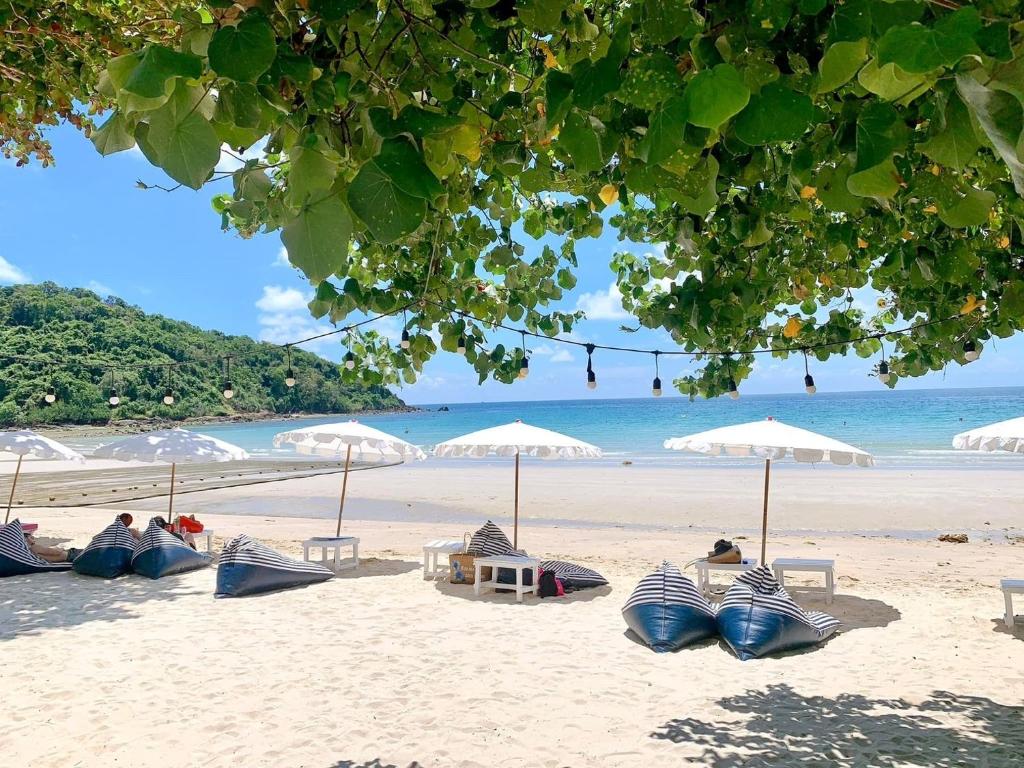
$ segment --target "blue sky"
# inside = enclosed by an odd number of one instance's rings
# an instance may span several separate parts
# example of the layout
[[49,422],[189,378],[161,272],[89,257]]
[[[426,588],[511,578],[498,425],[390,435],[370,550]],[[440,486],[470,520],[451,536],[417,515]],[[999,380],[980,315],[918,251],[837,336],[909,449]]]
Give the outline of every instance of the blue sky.
[[[117,296],[144,309],[209,328],[281,343],[331,329],[310,317],[305,306],[310,285],[284,261],[277,233],[246,240],[220,230],[219,219],[209,204],[214,190],[165,192],[137,190],[134,182],[167,183],[166,177],[134,150],[102,159],[87,140],[70,127],[51,131],[58,166],[45,170],[36,165],[20,169],[0,159],[0,283],[52,281]],[[651,357],[598,351],[593,362],[600,387],[595,391],[586,390],[585,356],[580,349],[536,341],[532,343],[531,377],[510,386],[489,382],[477,387],[475,374],[458,356],[442,354],[429,364],[420,382],[399,392],[410,403],[462,402],[647,396],[654,373]],[[597,343],[672,349],[666,333],[653,331],[624,334],[618,326],[635,322],[621,310],[608,264],[613,253],[623,248],[609,227],[601,238],[579,242],[579,283],[562,308],[585,308],[589,319],[579,325],[575,337]],[[900,388],[998,386],[1019,385],[1024,371],[1024,340],[1018,337],[987,346],[980,360],[966,367],[952,364],[945,372],[899,383]],[[881,385],[867,376],[873,363],[851,355],[811,365],[820,392],[875,389]],[[803,363],[795,357],[783,362],[764,356],[740,390],[747,394],[802,392]],[[684,358],[662,359],[661,374],[667,394],[670,380],[690,368]],[[309,348],[335,360],[344,352],[338,340],[329,339]],[[506,345],[518,343],[518,336],[507,334]],[[526,237],[527,250],[541,247]],[[398,332],[394,324],[385,331]]]

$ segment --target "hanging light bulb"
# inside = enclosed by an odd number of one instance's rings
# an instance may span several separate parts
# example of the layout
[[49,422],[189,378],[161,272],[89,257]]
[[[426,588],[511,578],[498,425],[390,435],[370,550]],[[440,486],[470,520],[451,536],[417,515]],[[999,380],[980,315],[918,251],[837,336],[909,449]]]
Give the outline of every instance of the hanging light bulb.
[[112,387],[110,390],[109,395],[108,402],[111,407],[117,407],[120,403],[120,398],[116,389]]
[[522,345],[522,351],[518,376],[521,379],[526,379],[529,374],[529,362],[525,342],[525,332],[521,332]]
[[740,395],[735,380],[730,376],[727,386],[729,397],[734,400],[739,399]]
[[48,387],[46,392],[44,396],[44,399],[47,404],[52,404],[57,400],[55,389],[52,385]]
[[963,346],[964,357],[967,362],[972,362],[978,360],[980,356],[980,352],[978,351],[974,341],[972,340],[966,340]]
[[285,381],[286,387],[291,388],[295,387],[296,381],[294,371],[291,362],[291,347],[286,345],[287,367]]
[[652,396],[657,397],[662,397],[662,385],[660,377],[659,364],[659,358],[660,352],[656,350],[654,353],[656,369],[656,374],[652,384]]
[[170,387],[166,387],[162,402],[166,405],[173,405],[175,401],[173,391]]
[[344,362],[345,368],[348,370],[353,370],[355,367],[355,358],[353,353],[350,351],[345,355]]
[[587,356],[587,388],[594,391],[597,387],[596,373],[593,371],[592,362],[592,355],[595,349],[595,345],[589,343],[586,344]]
[[808,358],[806,351],[804,352],[805,368],[805,376],[804,378],[805,390],[807,394],[812,395],[816,393],[816,388],[813,376],[809,373]]
[[877,375],[878,380],[882,383],[887,383],[890,379],[890,373],[888,364],[884,359],[878,364]]
[[224,398],[229,399],[233,398],[234,392],[233,386],[231,381],[225,381],[222,393]]
[[400,345],[402,349],[407,350],[409,349],[411,344],[410,337],[408,330],[403,330],[401,336],[401,340]]
[[460,335],[458,339],[457,346],[457,353],[461,355],[465,355],[467,346],[466,339],[464,336]]

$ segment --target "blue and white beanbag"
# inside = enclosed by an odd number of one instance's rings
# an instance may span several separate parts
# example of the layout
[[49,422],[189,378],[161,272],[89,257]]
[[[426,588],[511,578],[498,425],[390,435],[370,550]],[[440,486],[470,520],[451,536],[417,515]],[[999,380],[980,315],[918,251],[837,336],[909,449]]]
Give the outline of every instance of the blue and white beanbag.
[[547,560],[540,563],[541,570],[554,572],[556,577],[560,580],[567,591],[596,587],[607,585],[607,580],[596,571],[574,563],[563,561]]
[[31,551],[25,537],[20,520],[16,519],[7,524],[0,526],[0,577],[32,574],[53,571],[65,571],[71,568],[72,564],[68,562],[56,563],[50,563],[37,556]]
[[74,561],[73,568],[79,574],[108,579],[112,579],[130,572],[132,568],[131,564],[137,542],[125,524],[118,518],[95,536],[89,544]]
[[220,597],[236,597],[306,585],[325,581],[333,577],[334,573],[320,564],[296,560],[283,555],[243,533],[225,544],[219,560],[215,596]]
[[798,649],[819,643],[834,633],[841,623],[833,617],[820,612],[806,612],[798,606],[775,578],[772,572],[765,564],[740,575],[726,593],[718,609],[717,620],[719,632],[741,661],[770,654]]
[[647,645],[657,653],[674,651],[696,642],[716,636],[718,632],[714,609],[689,578],[685,577],[674,564],[664,561],[658,569],[641,580],[623,607],[622,614],[627,626]]
[[181,540],[151,521],[136,546],[131,563],[132,568],[135,572],[152,579],[156,579],[205,567],[211,564],[212,559],[208,556],[197,552]]

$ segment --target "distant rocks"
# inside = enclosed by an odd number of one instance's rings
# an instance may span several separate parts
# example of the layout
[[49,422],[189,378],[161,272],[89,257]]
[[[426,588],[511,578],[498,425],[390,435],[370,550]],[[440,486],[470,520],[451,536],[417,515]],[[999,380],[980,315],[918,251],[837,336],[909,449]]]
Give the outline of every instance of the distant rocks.
[[443,405],[436,410],[439,412],[449,412],[450,410],[449,406]]
[[937,539],[942,542],[961,544],[968,543],[968,536],[964,533],[956,533],[954,534],[941,534]]

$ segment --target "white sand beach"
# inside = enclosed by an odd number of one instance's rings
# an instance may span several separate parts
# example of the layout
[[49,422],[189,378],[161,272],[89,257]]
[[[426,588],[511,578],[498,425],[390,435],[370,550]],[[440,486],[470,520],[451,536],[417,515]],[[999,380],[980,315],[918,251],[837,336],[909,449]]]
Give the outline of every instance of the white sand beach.
[[[508,516],[511,468],[498,464],[432,464],[353,474],[344,532],[361,537],[361,567],[325,584],[249,598],[214,600],[214,568],[152,582],[134,575],[109,582],[65,573],[13,578],[0,581],[0,683],[6,710],[0,724],[0,763],[13,766],[305,766],[323,768],[434,766],[1020,766],[1024,747],[1024,626],[1005,628],[999,578],[1024,575],[1024,475],[1010,471],[923,472],[794,469],[776,473],[772,522],[769,555],[836,558],[839,592],[831,607],[817,594],[796,592],[802,606],[833,612],[844,626],[821,648],[743,663],[717,642],[658,656],[627,636],[619,610],[638,579],[667,557],[681,564],[702,554],[725,532],[755,556],[761,477],[757,468],[670,471],[638,467],[524,464],[521,544],[533,554],[583,563],[607,576],[610,586],[549,600],[490,593],[474,598],[473,588],[423,581],[419,558],[424,540],[457,537],[489,518]],[[244,531],[291,555],[300,555],[302,538],[332,532],[338,479],[334,476],[184,495],[175,503],[217,530],[217,542]],[[56,543],[81,547],[113,516],[113,508],[18,510]],[[972,531],[968,545],[938,543],[935,533]],[[164,503],[155,499],[127,505],[141,521]]]

